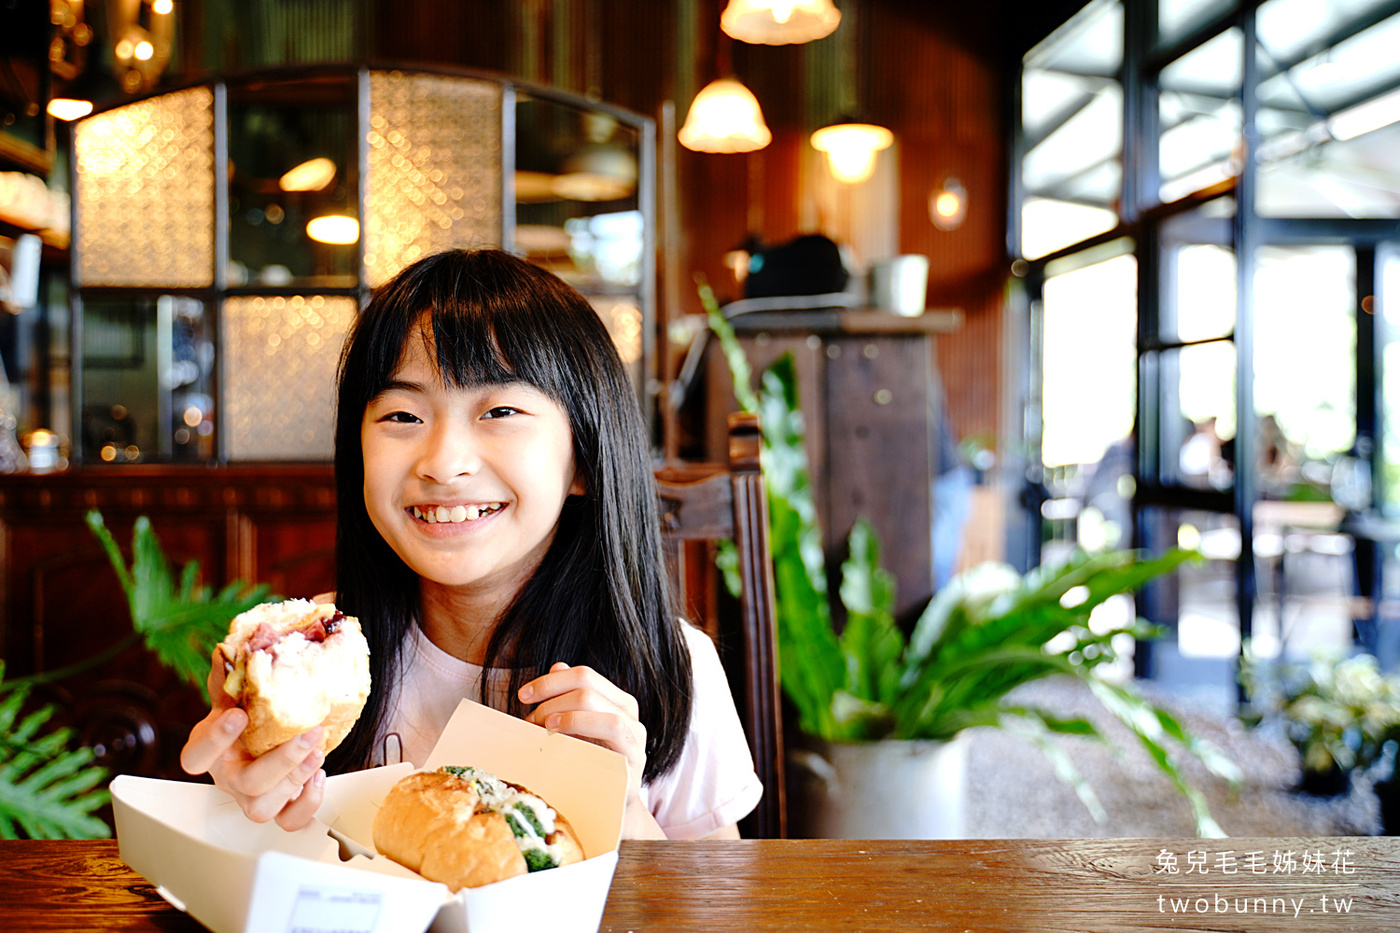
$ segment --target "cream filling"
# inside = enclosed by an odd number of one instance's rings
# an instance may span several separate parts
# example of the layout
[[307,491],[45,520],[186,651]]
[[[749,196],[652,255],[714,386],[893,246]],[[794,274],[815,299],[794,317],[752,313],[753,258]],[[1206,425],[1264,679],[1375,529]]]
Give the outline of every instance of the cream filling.
[[481,802],[487,809],[507,815],[513,810],[528,808],[543,831],[543,835],[539,834],[529,820],[519,817],[515,817],[516,825],[521,827],[525,834],[515,836],[515,843],[522,853],[534,850],[545,852],[557,867],[563,856],[562,845],[546,843],[546,838],[555,831],[556,811],[535,795],[520,792],[492,774],[474,768],[466,767],[455,770],[460,777],[473,782]]
[[504,507],[504,503],[495,502],[478,505],[456,506],[452,507],[440,506],[421,509],[416,506],[412,508],[413,516],[428,523],[460,523],[466,521],[473,521],[499,511]]

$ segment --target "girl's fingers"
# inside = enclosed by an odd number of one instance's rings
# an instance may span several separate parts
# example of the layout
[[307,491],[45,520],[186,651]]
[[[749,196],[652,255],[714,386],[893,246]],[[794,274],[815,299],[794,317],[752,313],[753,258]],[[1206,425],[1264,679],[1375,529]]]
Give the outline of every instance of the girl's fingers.
[[233,707],[222,711],[214,710],[192,729],[190,737],[180,754],[180,765],[188,774],[199,774],[207,772],[232,749],[248,722],[247,714],[241,708]]
[[302,828],[311,822],[323,799],[326,775],[323,770],[318,770],[302,785],[299,795],[285,806],[275,818],[278,825],[288,831],[294,831]]
[[594,692],[634,719],[638,716],[638,706],[635,698],[592,669],[586,666],[570,667],[560,662],[552,666],[549,672],[523,685],[518,696],[522,702],[542,704],[549,700],[573,692]]
[[319,768],[324,758],[318,747],[323,731],[319,726],[304,734],[286,742],[256,759],[234,768],[232,773],[227,776],[231,789],[250,798],[271,794],[283,781],[290,781],[293,787],[301,786]]
[[549,714],[541,724],[553,732],[558,732],[596,742],[627,757],[637,763],[645,760],[646,731],[643,725],[616,712],[601,712],[576,710]]

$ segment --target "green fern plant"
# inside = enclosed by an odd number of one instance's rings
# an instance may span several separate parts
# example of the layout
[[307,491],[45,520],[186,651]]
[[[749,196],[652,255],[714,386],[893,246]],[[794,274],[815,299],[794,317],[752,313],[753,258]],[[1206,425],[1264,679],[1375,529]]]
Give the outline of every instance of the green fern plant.
[[0,662],[0,838],[97,838],[111,835],[108,826],[93,813],[108,803],[108,793],[99,787],[107,777],[107,771],[93,763],[93,751],[88,748],[73,748],[71,729],[44,730],[56,710],[51,703],[27,714],[23,711],[31,689],[21,682],[3,683],[3,662]]
[[0,660],[0,838],[89,838],[110,836],[110,828],[93,813],[108,803],[109,795],[103,787],[108,771],[95,763],[92,749],[74,746],[72,729],[45,729],[57,711],[53,704],[45,704],[30,712],[24,711],[33,686],[71,678],[113,659],[140,642],[186,682],[205,692],[210,655],[234,616],[268,599],[270,587],[235,581],[216,593],[199,583],[199,563],[188,561],[176,578],[147,517],[138,518],[133,529],[132,560],[128,566],[100,513],[93,511],[86,515],[87,525],[103,547],[127,597],[133,630],[105,651],[68,666],[5,682]]
[[[805,448],[794,361],[785,354],[760,375],[760,392],[751,390],[749,362],[707,285],[700,284],[700,297],[729,367],[740,407],[761,414],[762,466],[769,503],[781,682],[805,734],[830,742],[861,742],[887,738],[946,740],[973,726],[997,726],[1021,736],[1039,748],[1098,821],[1106,816],[1092,789],[1054,736],[1069,735],[1104,740],[1094,723],[1008,702],[1006,696],[1016,687],[1055,675],[1079,676],[1104,708],[1127,727],[1163,774],[1189,803],[1200,836],[1223,836],[1201,793],[1182,776],[1178,748],[1233,785],[1240,781],[1240,770],[1217,750],[1188,732],[1171,714],[1151,703],[1129,684],[1114,684],[1095,674],[1095,668],[1114,659],[1113,641],[1117,636],[1152,637],[1153,629],[1135,619],[1110,631],[1096,631],[1089,623],[1090,612],[1113,596],[1135,590],[1194,556],[1178,549],[1150,559],[1130,551],[1075,555],[1062,565],[1039,568],[1023,576],[1007,565],[987,564],[959,576],[932,598],[907,637],[894,621],[894,579],[882,567],[875,532],[864,519],[853,526],[839,592],[847,621],[839,635],[834,629],[827,590],[825,564]],[[721,566],[732,591],[738,590],[733,558],[722,556]]]
[[133,628],[131,635],[108,653],[113,656],[139,640],[183,680],[207,694],[206,681],[212,649],[227,633],[231,618],[269,598],[269,587],[265,585],[250,586],[242,580],[235,580],[213,595],[209,587],[199,584],[200,566],[195,560],[185,563],[177,584],[163,550],[146,517],[139,517],[133,526],[132,565],[128,568],[99,511],[90,511],[86,522],[105,550],[127,596]]

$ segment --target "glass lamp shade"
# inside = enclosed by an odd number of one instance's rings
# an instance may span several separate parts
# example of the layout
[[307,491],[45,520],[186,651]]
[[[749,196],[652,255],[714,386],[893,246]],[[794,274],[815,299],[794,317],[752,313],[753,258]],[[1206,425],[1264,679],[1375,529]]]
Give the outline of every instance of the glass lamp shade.
[[733,79],[718,79],[703,88],[692,103],[684,125],[678,134],[678,139],[685,147],[696,151],[716,153],[740,153],[761,149],[771,141],[771,133],[766,126],[757,99],[743,84]]
[[858,123],[843,123],[822,128],[812,133],[811,142],[813,148],[826,153],[832,173],[840,181],[853,184],[865,181],[873,174],[876,153],[890,146],[893,141],[893,134],[889,129],[875,125]]
[[733,38],[747,43],[775,45],[804,43],[825,37],[833,32],[840,23],[841,15],[830,0],[731,0],[721,17],[721,25],[724,32]]

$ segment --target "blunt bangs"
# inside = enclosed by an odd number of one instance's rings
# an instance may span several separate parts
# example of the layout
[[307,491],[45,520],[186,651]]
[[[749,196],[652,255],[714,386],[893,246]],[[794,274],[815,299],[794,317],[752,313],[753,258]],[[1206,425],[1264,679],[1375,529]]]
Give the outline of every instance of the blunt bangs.
[[362,408],[389,384],[415,332],[431,345],[436,368],[443,381],[457,389],[518,382],[530,384],[576,415],[574,402],[581,392],[587,393],[579,378],[579,368],[604,346],[610,351],[613,344],[596,313],[581,296],[548,273],[494,251],[453,251],[435,256],[410,268],[377,294],[367,315],[370,329],[359,381],[365,397],[357,400]]

